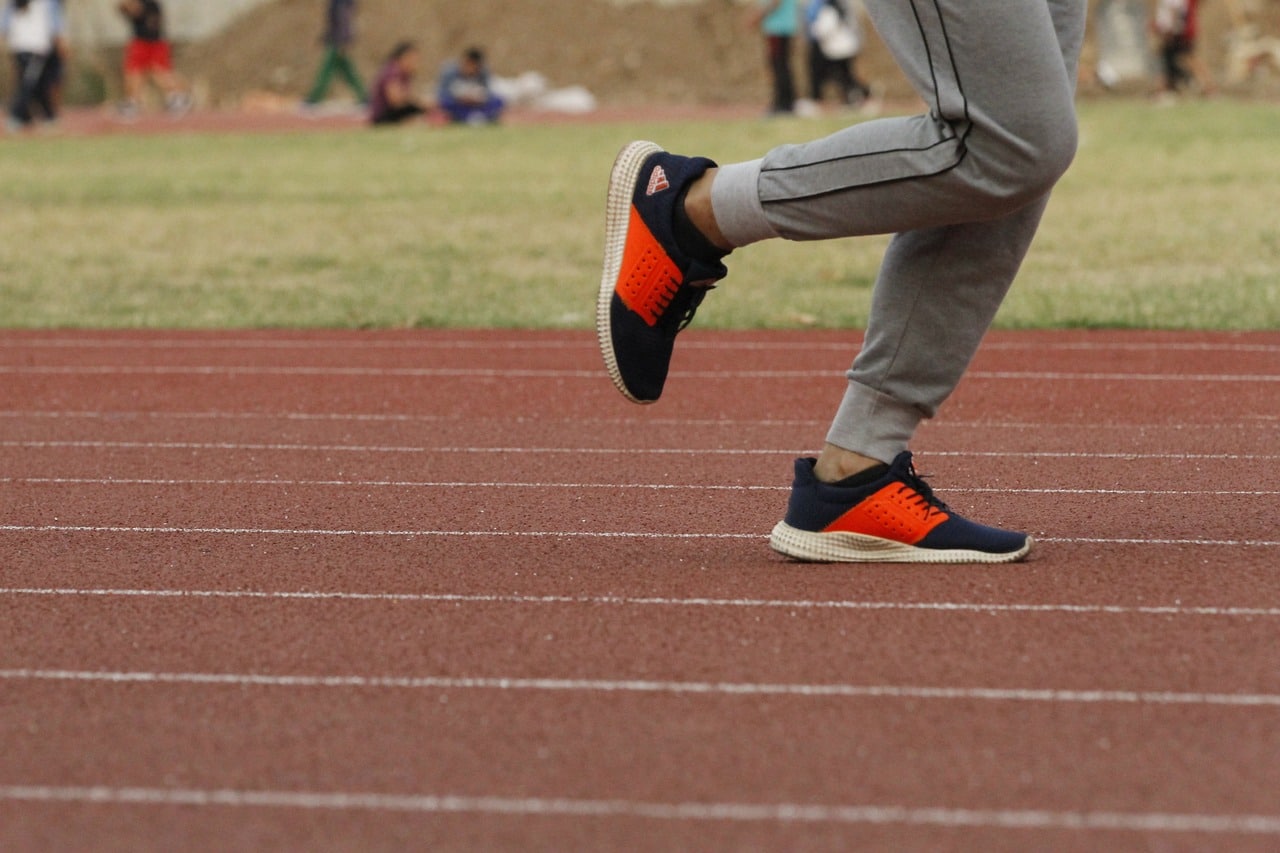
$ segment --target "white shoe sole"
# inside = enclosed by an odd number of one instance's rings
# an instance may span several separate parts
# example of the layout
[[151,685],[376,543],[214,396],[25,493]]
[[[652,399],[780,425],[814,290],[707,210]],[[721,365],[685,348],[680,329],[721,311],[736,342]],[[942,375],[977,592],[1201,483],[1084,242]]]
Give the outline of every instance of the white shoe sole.
[[613,297],[625,252],[631,213],[632,199],[641,168],[647,158],[663,149],[652,142],[636,141],[623,148],[615,161],[609,183],[606,214],[605,254],[597,304],[596,327],[598,339],[606,369],[614,385],[627,399],[640,404],[649,404],[656,401],[636,399],[627,388],[622,378],[613,345],[610,316]]
[[945,550],[921,548],[890,540],[860,534],[841,532],[819,533],[797,529],[780,521],[771,532],[770,545],[775,551],[797,560],[808,562],[837,563],[883,562],[894,563],[969,564],[995,564],[1017,562],[1026,557],[1034,543],[1028,536],[1024,547],[1015,552],[997,553],[957,549]]

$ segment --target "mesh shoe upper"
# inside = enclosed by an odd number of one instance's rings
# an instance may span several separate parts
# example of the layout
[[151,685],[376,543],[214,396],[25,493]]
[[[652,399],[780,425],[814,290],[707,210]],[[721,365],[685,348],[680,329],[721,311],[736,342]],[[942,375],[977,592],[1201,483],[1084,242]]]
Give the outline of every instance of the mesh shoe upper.
[[610,193],[629,192],[629,208],[624,222],[608,238],[607,254],[620,250],[620,261],[613,281],[603,283],[612,290],[608,295],[607,330],[600,331],[607,364],[611,357],[616,368],[615,384],[636,402],[650,402],[660,397],[666,379],[676,334],[688,325],[710,285],[728,273],[723,263],[699,260],[681,252],[674,233],[674,209],[685,188],[715,164],[708,159],[683,157],[655,149],[641,160],[634,172],[623,162],[628,153],[644,143],[634,143],[625,150],[616,167]]
[[793,529],[818,533],[853,533],[889,540],[924,549],[977,551],[996,554],[1016,552],[1026,548],[1026,535],[977,524],[959,516],[933,494],[932,488],[914,471],[911,452],[904,452],[898,455],[882,476],[870,483],[857,486],[822,483],[814,474],[815,459],[797,459],[795,467],[796,475],[785,521]]

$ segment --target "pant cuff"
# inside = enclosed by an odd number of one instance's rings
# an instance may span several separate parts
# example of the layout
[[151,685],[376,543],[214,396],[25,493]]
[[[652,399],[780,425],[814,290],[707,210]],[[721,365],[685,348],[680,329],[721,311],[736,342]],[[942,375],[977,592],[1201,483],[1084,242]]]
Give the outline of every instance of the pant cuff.
[[736,248],[780,236],[765,216],[759,192],[759,182],[761,171],[761,160],[757,160],[720,167],[711,189],[713,210],[718,225],[725,238]]
[[827,437],[830,444],[888,463],[906,449],[919,424],[926,416],[920,409],[903,403],[860,383],[851,381]]

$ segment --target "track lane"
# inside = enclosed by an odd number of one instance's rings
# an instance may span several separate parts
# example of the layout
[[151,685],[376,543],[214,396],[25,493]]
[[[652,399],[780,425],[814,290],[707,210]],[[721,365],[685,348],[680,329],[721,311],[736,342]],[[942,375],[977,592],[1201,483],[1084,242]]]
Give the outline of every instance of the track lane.
[[[1210,697],[1276,696],[1275,625],[1276,547],[1221,544],[1270,533],[1271,460],[1280,453],[1277,335],[996,333],[938,422],[921,431],[920,462],[956,507],[1049,535],[1028,564],[1005,567],[797,567],[769,553],[762,537],[781,512],[792,453],[819,442],[857,340],[848,334],[690,334],[665,401],[650,410],[625,405],[600,377],[589,335],[399,332],[375,335],[35,333],[0,334],[0,488],[8,520],[45,522],[2,530],[4,661],[45,675],[6,677],[0,720],[21,736],[0,785],[136,787],[159,795],[154,803],[0,800],[0,846],[36,847],[39,838],[132,837],[193,839],[222,821],[249,839],[306,839],[313,825],[364,847],[424,839],[513,849],[618,846],[740,849],[768,838],[785,849],[962,845],[1004,849],[1212,844],[1215,849],[1269,849],[1239,823],[1202,821],[1274,812],[1262,798],[1278,787],[1275,712],[1264,704],[1215,704]],[[558,681],[587,671],[597,688],[625,677],[667,677],[660,685],[846,685],[838,695],[487,686],[449,680],[408,686],[102,681],[103,673],[142,673],[151,672],[536,677]],[[617,795],[628,805],[607,816],[541,812],[444,814],[390,808],[344,809],[325,793],[560,798],[584,805]],[[656,819],[633,810],[683,800],[694,805],[787,803],[854,810],[855,821]],[[257,523],[413,522],[424,517],[471,524],[449,536],[205,533],[211,520],[247,529]],[[166,795],[224,789],[321,795],[315,808],[166,802]],[[64,521],[165,520],[165,532],[72,530]],[[951,822],[863,820],[902,806],[931,808]],[[227,591],[227,596],[117,595],[110,590]],[[235,595],[244,591],[339,592],[338,599]],[[547,521],[573,517],[585,536],[551,536]],[[692,536],[645,538],[668,521]],[[911,692],[911,679],[962,692]],[[94,679],[46,677],[55,665]],[[607,525],[626,537],[591,539]],[[1104,820],[1129,814],[1128,832]]]

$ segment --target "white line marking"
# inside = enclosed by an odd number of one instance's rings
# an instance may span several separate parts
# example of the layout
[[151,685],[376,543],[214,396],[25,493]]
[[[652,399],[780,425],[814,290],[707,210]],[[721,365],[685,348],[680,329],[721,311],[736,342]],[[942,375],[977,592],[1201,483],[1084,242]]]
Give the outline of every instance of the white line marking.
[[1264,547],[1280,547],[1280,541],[1260,540],[1223,539],[1219,540],[1187,538],[1114,538],[1092,537],[1061,537],[1035,536],[1035,541],[1039,543],[1064,544],[1144,545],[1175,546],[1243,547],[1247,548]]
[[948,494],[957,493],[988,494],[1029,494],[1062,495],[1168,496],[1242,496],[1259,497],[1280,495],[1280,490],[1216,490],[1108,489],[1034,488],[976,487],[954,487],[948,486],[944,489]]
[[272,675],[253,673],[206,673],[45,670],[35,669],[0,669],[0,680],[140,684],[302,688],[474,690],[748,696],[781,696],[810,698],[899,699],[1047,703],[1251,707],[1280,707],[1280,694],[1110,690],[1079,690],[885,685],[665,681],[641,680],[421,676],[372,676]]
[[507,417],[465,418],[454,415],[398,414],[263,412],[238,412],[216,411],[200,412],[74,411],[11,411],[0,411],[0,418],[13,419],[107,420],[117,422],[145,420],[272,420],[310,422],[369,422],[388,423],[487,422],[507,422]]
[[733,599],[606,596],[559,596],[380,593],[295,591],[96,589],[49,588],[10,589],[0,588],[0,596],[19,597],[53,597],[248,600],[384,602],[436,604],[501,604],[750,609],[921,612],[947,613],[1157,616],[1253,618],[1280,618],[1280,608],[1220,607],[1169,605],[1136,606],[1052,604],[1013,604],[966,602],[886,602],[882,601]]
[[593,339],[522,339],[488,340],[471,338],[453,339],[384,340],[370,336],[364,337],[297,339],[283,339],[274,337],[252,338],[225,338],[202,340],[175,339],[130,340],[92,338],[78,339],[0,339],[0,348],[90,349],[141,350],[171,349],[184,350],[296,350],[319,351],[342,350],[377,350],[530,349],[592,351],[597,347]]
[[1122,382],[1204,382],[1208,383],[1231,382],[1280,382],[1280,374],[1172,374],[1104,373],[1040,371],[991,371],[975,370],[964,374],[967,379],[1028,381],[1099,381]]
[[788,449],[751,449],[733,450],[721,448],[703,450],[687,448],[535,448],[439,446],[370,445],[338,445],[290,443],[188,442],[69,441],[0,441],[1,448],[43,449],[203,450],[273,452],[375,453],[379,454],[466,453],[491,453],[624,454],[693,455],[697,454],[796,455],[805,452]]
[[[760,533],[747,533],[596,531],[422,530],[371,530],[349,529],[174,527],[158,526],[23,525],[0,525],[0,533],[61,533],[171,535],[293,536],[391,538],[429,538],[434,537],[493,538],[608,539],[670,540],[751,540],[766,541],[767,537]],[[1280,547],[1280,541],[1231,539],[1109,538],[1049,537],[1037,535],[1034,539],[1040,543],[1069,544],[1102,544],[1260,548]]]
[[284,529],[254,528],[195,528],[148,526],[90,526],[56,525],[27,526],[21,525],[0,525],[0,533],[88,533],[133,534],[301,536],[390,538],[466,537],[483,538],[546,538],[688,540],[730,540],[737,539],[764,540],[764,536],[758,533],[674,533],[648,532],[644,533],[571,531],[563,532],[541,531],[524,531],[396,530]]
[[[386,340],[371,336],[308,339],[250,338],[124,340],[97,338],[0,338],[0,348],[100,349],[263,350],[326,350],[343,349],[370,350],[466,349],[569,350],[595,353],[595,340],[582,335],[568,338],[526,338],[512,339],[440,338],[405,340]],[[1055,341],[1045,337],[1024,341],[986,341],[981,351],[1166,352],[1204,352],[1271,353],[1280,352],[1280,345],[1219,342]],[[696,330],[687,341],[681,337],[681,349],[720,351],[761,350],[854,353],[862,344],[862,334],[851,334],[848,341],[786,341],[750,339],[737,336],[726,336],[713,340],[702,340]]]
[[[294,443],[67,441],[0,441],[0,448],[37,449],[209,450],[227,451],[410,454],[472,454],[487,453],[510,454],[673,455],[722,455],[789,456],[814,455],[812,450],[788,448],[761,449],[757,448],[672,448],[510,447],[371,445],[334,445]],[[1207,461],[1263,461],[1280,459],[1280,454],[1098,452],[1008,451],[953,451],[931,450],[920,452],[921,457],[1026,458],[1093,459]]]
[[0,787],[0,800],[13,802],[82,803],[128,806],[175,806],[395,812],[426,814],[466,814],[513,817],[623,818],[688,822],[880,825],[1028,830],[1108,831],[1256,835],[1280,835],[1280,815],[1216,814],[1191,813],[1022,810],[994,810],[872,805],[834,805],[801,803],[659,802],[616,799],[524,798],[473,796],[213,789],[11,786]]
[[[10,477],[0,477],[0,484],[23,485],[164,486],[249,486],[440,489],[528,489],[692,491],[747,491],[790,492],[790,485],[761,485],[598,483],[483,481],[313,480],[263,479],[178,479],[144,478]],[[1081,496],[1227,496],[1260,497],[1280,495],[1280,490],[1159,490],[981,487],[946,487],[947,494],[1035,494]]]
[[[765,535],[758,533],[725,533],[555,531],[377,530],[285,528],[230,528],[142,526],[32,525],[0,525],[0,533],[67,533],[132,534],[301,536],[391,538],[461,537],[476,538],[552,538],[674,540],[766,540]],[[1035,541],[1043,543],[1076,544],[1175,545],[1225,547],[1278,547],[1280,541],[1252,540],[1097,538],[1053,537],[1037,536]]]
[[684,490],[711,491],[790,491],[790,486],[738,485],[651,484],[506,482],[347,480],[212,479],[40,478],[0,478],[0,484],[27,485],[184,486],[253,486],[447,489],[466,488],[489,489],[552,489],[585,490],[595,489],[614,490],[618,489],[664,491]]
[[[32,411],[10,410],[0,412],[0,418],[13,419],[108,420],[118,422],[142,420],[241,420],[309,422],[434,423],[507,423],[507,416],[465,417],[457,415],[364,413],[235,412],[223,411],[191,412],[83,411],[68,412],[40,410]],[[1184,433],[1191,430],[1249,430],[1255,428],[1274,429],[1277,418],[1263,415],[1242,415],[1247,420],[1235,420],[1225,423],[1101,423],[974,421],[959,420],[928,422],[929,430],[960,429],[1039,431],[1043,430],[1120,431],[1126,432],[1163,430]],[[643,425],[647,426],[800,427],[809,428],[815,425],[815,419],[667,418],[646,416],[627,417],[588,417],[569,420],[557,418],[539,418],[536,422],[542,425],[575,424]]]
[[[445,378],[508,379],[512,378],[599,379],[605,375],[602,369],[527,368],[388,368],[297,366],[281,367],[256,365],[234,366],[149,366],[0,366],[0,375],[35,376],[229,376],[330,377]],[[998,381],[1080,381],[1212,383],[1245,382],[1280,382],[1280,374],[1175,374],[1107,373],[1036,371],[992,371],[974,370],[966,373],[966,379]],[[844,379],[843,369],[807,370],[692,370],[680,372],[682,378],[707,380],[762,379]]]

